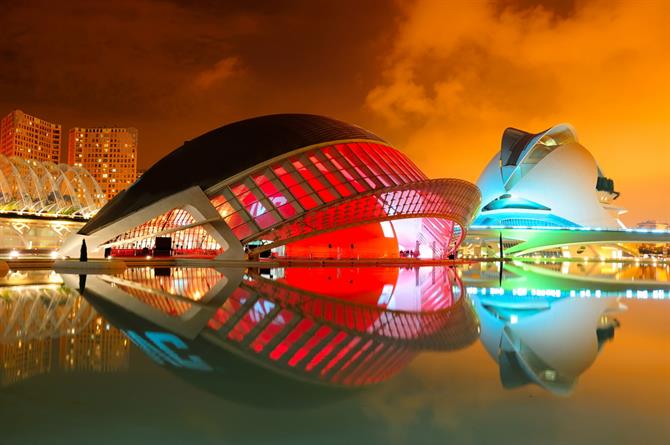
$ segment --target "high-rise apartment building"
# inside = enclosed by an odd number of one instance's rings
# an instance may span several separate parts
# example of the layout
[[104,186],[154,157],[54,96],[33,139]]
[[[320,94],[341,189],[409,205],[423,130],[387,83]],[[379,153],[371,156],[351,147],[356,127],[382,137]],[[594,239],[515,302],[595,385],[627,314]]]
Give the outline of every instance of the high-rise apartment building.
[[9,156],[16,156],[26,159],[32,159],[40,161],[48,161],[59,163],[61,147],[61,125],[55,124],[27,114],[20,110],[15,110],[0,120],[0,153]]
[[107,200],[111,199],[119,192],[127,188],[137,179],[137,155],[138,133],[137,129],[133,128],[101,127],[93,128],[84,128],[76,127],[69,130],[68,139],[68,164],[82,167],[89,171],[99,184]]

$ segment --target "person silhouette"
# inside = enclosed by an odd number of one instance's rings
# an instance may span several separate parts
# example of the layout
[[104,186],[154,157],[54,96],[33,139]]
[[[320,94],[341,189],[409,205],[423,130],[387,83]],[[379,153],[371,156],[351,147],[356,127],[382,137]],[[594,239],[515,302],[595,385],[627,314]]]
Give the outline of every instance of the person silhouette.
[[86,241],[84,240],[82,240],[82,245],[80,251],[80,262],[86,262],[88,258],[87,257],[87,248]]
[[81,275],[79,275],[79,292],[81,296],[82,294],[83,296],[86,285],[86,283],[87,275],[85,274]]

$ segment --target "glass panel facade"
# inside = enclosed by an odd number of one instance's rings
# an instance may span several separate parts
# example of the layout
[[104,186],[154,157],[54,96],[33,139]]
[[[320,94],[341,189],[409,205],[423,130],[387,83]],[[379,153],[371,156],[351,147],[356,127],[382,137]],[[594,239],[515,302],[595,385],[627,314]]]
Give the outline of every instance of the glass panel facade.
[[[401,153],[385,144],[368,142],[354,142],[320,147],[304,152],[289,155],[273,164],[260,167],[246,178],[230,185],[222,185],[210,194],[211,202],[243,244],[259,237],[269,229],[300,218],[308,211],[317,208],[322,208],[354,198],[357,194],[368,193],[384,188],[397,186],[425,180],[425,176]],[[384,215],[382,203],[377,215]],[[389,211],[392,215],[394,210],[389,207]]]
[[472,200],[476,198],[476,192],[470,187],[459,187],[459,181],[445,180],[435,180],[412,184],[406,189],[382,190],[378,193],[351,199],[330,206],[326,206],[308,213],[302,218],[284,223],[263,234],[261,238],[277,245],[303,238],[314,233],[392,218],[425,217],[423,222],[425,231],[428,236],[424,241],[433,252],[434,257],[444,257],[452,253],[460,239],[451,240],[454,224],[448,217],[457,218],[461,215],[467,215],[472,204]]
[[[324,231],[370,222],[400,218],[433,218],[424,223],[426,238],[420,242],[430,246],[435,256],[442,257],[450,253],[462,238],[451,236],[455,227],[450,221],[457,221],[462,233],[462,227],[477,207],[479,196],[476,188],[464,181],[452,180],[429,180],[401,153],[385,144],[377,142],[349,142],[328,145],[290,153],[271,163],[260,165],[244,177],[218,184],[207,191],[211,203],[225,222],[242,244],[263,241],[263,246],[255,246],[252,253],[271,248]],[[107,242],[117,250],[152,248],[156,237],[170,230],[175,254],[188,254],[196,251],[214,255],[222,250],[202,227],[195,225],[192,217],[183,210],[175,209]]]
[[[171,241],[171,250],[161,254],[176,256],[185,255],[194,256],[215,256],[223,252],[222,247],[206,230],[203,226],[197,225],[195,219],[184,209],[173,209],[134,228],[104,243],[103,247],[110,247],[112,256],[127,256],[154,255],[157,236],[169,237]],[[185,229],[177,230],[181,227]]]

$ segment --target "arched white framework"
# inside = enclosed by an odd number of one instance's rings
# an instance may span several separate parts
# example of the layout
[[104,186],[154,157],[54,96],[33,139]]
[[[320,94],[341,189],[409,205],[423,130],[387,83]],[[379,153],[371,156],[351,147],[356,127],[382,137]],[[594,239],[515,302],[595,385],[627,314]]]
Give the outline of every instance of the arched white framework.
[[104,195],[94,178],[83,168],[62,164],[56,165],[48,161],[44,162],[0,155],[0,212],[6,212],[48,216],[89,218],[99,210],[105,203]]
[[[88,247],[100,257],[107,248],[118,250],[121,256],[133,255],[145,248],[152,249],[157,236],[171,236],[173,252],[187,239],[188,248],[200,255],[219,255],[229,258],[243,258],[243,246],[254,243],[248,250],[253,254],[323,233],[370,223],[408,218],[424,218],[441,244],[438,255],[433,249],[433,257],[446,257],[454,252],[460,243],[480,201],[480,195],[476,186],[465,181],[453,179],[430,180],[401,152],[379,141],[347,140],[327,142],[294,150],[269,160],[220,182],[204,191],[197,186],[167,197],[136,212],[118,219],[86,236]],[[67,243],[62,250],[63,255],[77,256],[83,238],[79,236]],[[200,244],[209,236],[221,246],[203,248]]]
[[88,325],[95,318],[96,312],[80,294],[72,289],[57,284],[21,286],[19,291],[14,291],[12,287],[7,289],[8,298],[0,299],[0,342],[7,343],[17,341],[24,341],[54,337],[77,333]]
[[[69,256],[77,256],[82,243],[82,239],[86,239],[91,256],[103,257],[105,248],[111,248],[118,245],[115,238],[141,225],[175,209],[183,209],[192,217],[194,222],[188,226],[200,226],[218,243],[222,251],[220,258],[243,258],[243,249],[242,245],[222,219],[205,194],[199,187],[192,187],[188,189],[158,201],[140,210],[105,227],[91,235],[87,236],[77,234],[70,237],[66,240],[61,249],[61,254]],[[167,232],[161,230],[150,234],[153,237]]]

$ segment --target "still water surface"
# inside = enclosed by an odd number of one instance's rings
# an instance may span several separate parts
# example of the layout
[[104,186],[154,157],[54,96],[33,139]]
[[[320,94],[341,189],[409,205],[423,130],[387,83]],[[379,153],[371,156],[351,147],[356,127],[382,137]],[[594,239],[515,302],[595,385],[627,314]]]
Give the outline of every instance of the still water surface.
[[48,271],[11,273],[0,282],[0,444],[166,444],[349,443],[582,444],[666,444],[670,435],[670,272],[666,265],[632,265],[596,263],[506,264],[502,273],[495,263],[449,268],[341,268],[250,270],[201,268],[129,269],[121,275],[60,276]]

